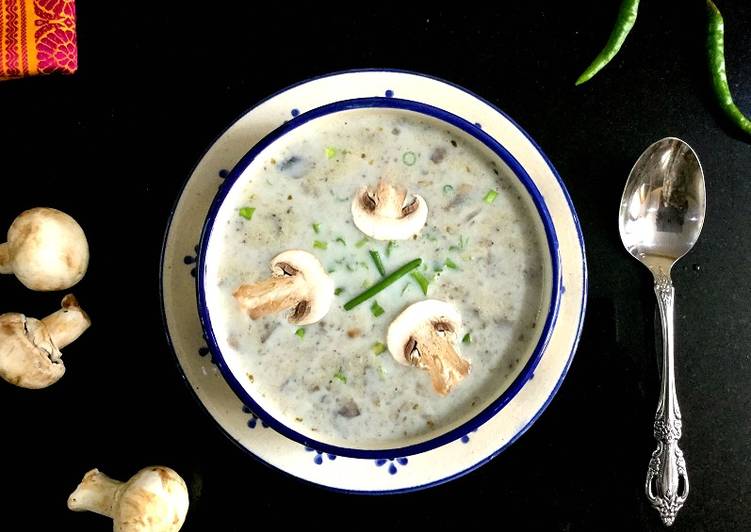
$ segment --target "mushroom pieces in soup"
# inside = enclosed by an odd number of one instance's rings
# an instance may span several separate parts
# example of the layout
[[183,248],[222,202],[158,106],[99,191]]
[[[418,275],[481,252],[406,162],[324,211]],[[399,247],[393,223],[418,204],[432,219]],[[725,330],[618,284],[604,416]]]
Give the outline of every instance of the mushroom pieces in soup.
[[441,395],[446,395],[463,379],[469,374],[471,366],[469,361],[465,360],[458,351],[456,343],[458,330],[462,324],[461,316],[454,306],[446,302],[435,300],[425,300],[413,304],[406,308],[389,326],[387,338],[388,348],[394,359],[401,364],[427,370],[430,375],[434,390]]
[[357,192],[352,202],[351,210],[354,223],[358,229],[367,235],[377,240],[404,240],[410,238],[418,233],[426,223],[428,212],[427,202],[417,193],[408,198],[407,190],[403,187],[390,183],[382,177],[376,187],[362,186]]
[[288,322],[299,325],[307,325],[321,320],[329,310],[334,296],[334,287],[333,282],[323,269],[316,257],[306,251],[298,250],[288,250],[273,258],[270,264],[273,276],[260,282],[242,285],[234,292],[234,296],[243,308],[253,320],[290,309]]

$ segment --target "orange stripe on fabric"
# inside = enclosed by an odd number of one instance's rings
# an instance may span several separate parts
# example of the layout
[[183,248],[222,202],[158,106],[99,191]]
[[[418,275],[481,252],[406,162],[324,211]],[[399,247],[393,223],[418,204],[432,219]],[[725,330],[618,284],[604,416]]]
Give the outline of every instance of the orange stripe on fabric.
[[26,1],[24,4],[26,15],[26,36],[27,62],[28,71],[32,74],[38,74],[38,61],[35,38],[35,26],[37,18],[34,7],[34,1]]

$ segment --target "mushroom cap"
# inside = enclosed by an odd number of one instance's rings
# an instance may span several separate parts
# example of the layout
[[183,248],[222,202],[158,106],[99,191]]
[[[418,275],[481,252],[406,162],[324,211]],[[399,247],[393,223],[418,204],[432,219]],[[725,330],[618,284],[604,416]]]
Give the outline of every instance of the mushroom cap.
[[[418,233],[426,223],[428,214],[428,205],[420,195],[413,194],[411,199],[407,201],[407,194],[403,189],[389,185],[382,180],[374,191],[367,186],[361,187],[353,199],[351,206],[351,212],[355,226],[365,234],[377,240],[405,240]],[[409,205],[409,213],[404,214],[402,209]],[[374,206],[369,202],[374,202]]]
[[462,325],[461,315],[454,305],[440,300],[423,300],[409,306],[393,320],[388,329],[387,336],[387,346],[394,359],[401,364],[409,366],[414,365],[406,359],[405,346],[418,328],[430,326],[432,322],[448,322],[453,326],[454,332],[449,334],[456,336],[456,331],[460,329]]
[[183,524],[189,507],[189,497],[185,482],[173,469],[161,466],[152,466],[140,470],[122,487],[120,494],[113,507],[114,532],[147,532],[151,531],[170,532],[177,532]]
[[10,383],[24,388],[37,389],[46,387],[56,382],[63,376],[65,369],[60,352],[54,344],[46,327],[41,321],[16,313],[7,313],[0,316],[0,377]]
[[334,299],[334,282],[323,268],[319,260],[312,254],[306,251],[297,249],[291,249],[283,252],[272,259],[271,264],[272,271],[276,274],[283,273],[280,264],[285,263],[290,265],[302,275],[308,288],[307,300],[308,304],[307,313],[301,318],[293,321],[294,309],[289,316],[289,321],[300,325],[305,325],[317,322],[325,316],[329,310]]
[[88,242],[80,225],[71,216],[52,208],[33,208],[20,214],[11,225],[7,235],[12,270],[21,283],[30,289],[40,291],[64,290],[79,282],[87,270],[89,258]]

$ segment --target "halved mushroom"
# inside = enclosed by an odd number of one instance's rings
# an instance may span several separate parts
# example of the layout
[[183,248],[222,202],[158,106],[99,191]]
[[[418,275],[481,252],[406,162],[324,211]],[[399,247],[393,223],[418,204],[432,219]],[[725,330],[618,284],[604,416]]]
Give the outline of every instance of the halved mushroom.
[[80,225],[70,216],[58,210],[50,208],[33,208],[20,214],[11,225],[7,234],[7,242],[0,244],[0,273],[15,274],[19,281],[31,290],[43,291],[66,290],[81,280],[87,270],[89,258],[88,242]]
[[68,509],[75,511],[91,511],[112,518],[114,532],[142,532],[146,531],[177,532],[183,525],[189,506],[189,498],[186,485],[182,478],[172,469],[160,466],[151,466],[141,470],[125,483],[110,478],[96,469],[88,471],[76,489],[68,498]]
[[35,389],[44,388],[58,381],[63,375],[65,371],[60,350],[76,340],[91,324],[88,316],[80,307],[76,299],[71,293],[63,297],[61,309],[41,320],[30,318],[18,313],[7,313],[0,316],[0,377],[10,383],[21,387]]
[[241,285],[233,294],[243,308],[253,320],[271,314],[292,309],[288,316],[288,321],[293,324],[304,325],[316,322],[323,318],[329,310],[334,297],[334,283],[315,256],[303,250],[288,250],[272,258],[271,265],[272,277],[258,283]]
[[351,208],[354,223],[360,231],[377,240],[402,240],[407,239],[418,233],[426,223],[428,212],[427,204],[421,196],[415,194],[409,197],[405,188],[398,185],[392,185],[382,177],[376,187],[362,186],[354,197]]
[[462,326],[461,316],[454,306],[446,302],[435,300],[425,300],[408,306],[390,325],[387,334],[387,345],[394,359],[401,364],[425,369],[429,372],[435,391],[442,395],[448,394],[456,384],[469,374],[471,367],[470,362],[462,358],[456,347],[457,332]]

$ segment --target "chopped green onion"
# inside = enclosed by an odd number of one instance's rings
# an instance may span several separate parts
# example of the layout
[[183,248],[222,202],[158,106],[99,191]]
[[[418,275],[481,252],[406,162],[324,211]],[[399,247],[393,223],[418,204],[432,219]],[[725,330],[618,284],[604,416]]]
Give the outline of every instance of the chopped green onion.
[[386,373],[385,368],[384,370],[383,366],[379,365],[378,368],[379,377],[383,380],[385,379]]
[[381,259],[379,252],[375,250],[370,250],[369,253],[372,259],[375,264],[377,269],[382,276],[386,276],[386,272]]
[[328,159],[332,159],[336,154],[337,152],[335,148],[331,147],[326,147],[325,150],[325,154]]
[[312,226],[313,230],[317,235],[320,231],[321,225],[320,223],[313,223]]
[[239,209],[239,215],[247,220],[251,220],[255,211],[255,207],[243,207]]
[[305,329],[303,328],[298,328],[295,332],[295,333],[301,340],[305,335]]
[[341,294],[345,291],[344,288],[338,287],[337,287],[334,292],[335,295],[337,296]]
[[375,284],[345,304],[344,309],[348,311],[379,293],[402,277],[422,264],[422,260],[418,258],[407,263],[395,271],[380,280]]
[[452,269],[456,270],[459,269],[457,265],[454,261],[449,258],[447,258],[445,262],[446,267]]
[[465,239],[462,235],[459,238],[459,244],[450,246],[448,250],[456,252],[462,251],[464,250],[468,243],[468,238]]
[[318,248],[316,249],[326,250],[328,246],[326,242],[318,241],[320,240],[315,240],[313,244],[313,247]]
[[377,356],[381,354],[386,351],[387,347],[386,345],[380,342],[377,342],[372,345],[372,349],[373,353]]
[[343,237],[339,236],[340,237],[337,237],[335,241],[339,243],[340,243],[345,246],[347,245],[346,242]]
[[372,313],[375,317],[379,317],[380,316],[385,312],[383,308],[376,302],[378,301],[374,301],[372,304],[370,309]]
[[420,271],[415,271],[410,274],[416,281],[419,285],[424,295],[427,295],[428,291],[428,286],[430,282]]
[[410,151],[406,151],[403,155],[402,159],[404,164],[408,166],[411,166],[415,164],[417,158],[414,152]]
[[496,199],[497,193],[496,191],[491,189],[486,194],[483,199],[483,201],[487,204],[492,204],[495,199]]
[[343,373],[341,368],[339,368],[339,370],[335,373],[333,377],[336,379],[340,380],[341,382],[345,384],[347,383],[347,379],[345,375]]
[[446,194],[452,193],[454,189],[452,185],[448,184],[443,186],[443,193]]
[[389,258],[394,248],[398,246],[394,241],[389,241],[386,248],[386,256]]
[[407,282],[404,286],[402,290],[400,295],[404,295],[404,293],[413,285],[409,282]]
[[470,333],[466,333],[462,339],[462,342],[466,344],[468,344],[472,343],[472,338]]
[[367,237],[358,241],[355,245],[355,247],[360,248],[364,246],[369,240]]
[[443,270],[443,265],[436,263],[433,267],[433,271],[436,273],[441,273]]

